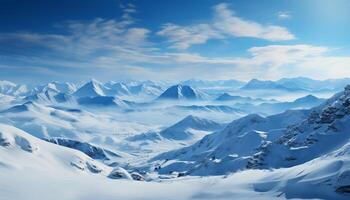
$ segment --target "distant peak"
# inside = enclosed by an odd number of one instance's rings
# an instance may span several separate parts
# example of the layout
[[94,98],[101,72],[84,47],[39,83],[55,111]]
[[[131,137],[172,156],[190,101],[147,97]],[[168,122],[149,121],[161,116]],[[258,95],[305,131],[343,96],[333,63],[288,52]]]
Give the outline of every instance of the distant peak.
[[196,99],[200,99],[202,98],[200,94],[196,90],[191,87],[187,85],[178,84],[170,87],[160,95],[158,99],[192,99],[192,100]]

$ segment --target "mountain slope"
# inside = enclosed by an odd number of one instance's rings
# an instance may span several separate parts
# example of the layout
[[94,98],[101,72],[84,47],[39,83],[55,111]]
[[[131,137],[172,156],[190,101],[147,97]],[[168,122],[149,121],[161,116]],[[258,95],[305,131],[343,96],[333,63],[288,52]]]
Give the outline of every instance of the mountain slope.
[[84,153],[90,157],[94,159],[105,160],[109,160],[111,156],[112,157],[121,157],[121,156],[113,152],[94,145],[88,143],[64,138],[49,138],[51,139],[46,139],[46,141],[62,146],[64,146],[70,148],[75,149]]
[[292,167],[329,154],[342,148],[350,146],[350,135],[348,131],[350,128],[350,86],[347,86],[343,92],[336,95],[328,100],[323,104],[310,110],[300,111],[288,111],[281,114],[271,116],[264,118],[257,115],[250,115],[234,121],[230,124],[222,131],[205,136],[203,139],[191,146],[162,154],[154,158],[152,161],[165,161],[162,166],[160,173],[168,173],[175,170],[179,170],[188,174],[199,175],[225,174],[225,173],[247,168],[269,168]]
[[76,87],[74,84],[66,82],[52,81],[54,82],[46,83],[48,84],[38,86],[34,88],[31,92],[33,94],[46,92],[48,90],[57,91],[55,92],[62,93],[71,94],[75,92],[76,91]]
[[288,111],[284,113],[267,117],[265,118],[255,114],[249,115],[234,121],[228,125],[223,130],[206,136],[191,146],[185,147],[181,149],[168,152],[157,156],[150,161],[155,162],[161,162],[165,160],[168,162],[163,163],[160,173],[168,173],[175,170],[185,171],[186,173],[196,175],[203,175],[224,174],[231,171],[235,171],[239,169],[244,169],[248,161],[248,157],[254,153],[256,148],[257,148],[266,141],[275,140],[280,137],[284,128],[290,124],[292,124],[306,117],[309,111],[297,110],[295,111]]
[[16,170],[18,170],[18,167],[25,169],[51,171],[56,174],[73,173],[78,173],[83,172],[89,174],[93,174],[98,173],[102,175],[108,174],[111,169],[108,167],[95,161],[84,154],[78,151],[66,148],[40,140],[21,130],[9,125],[0,124],[0,146],[2,149],[0,150],[1,160],[0,168],[6,168]]
[[45,104],[49,104],[68,103],[75,103],[75,101],[76,101],[72,95],[60,92],[56,90],[49,88],[47,88],[47,89],[41,92],[36,93],[32,95],[27,96],[23,99],[26,101],[31,101]]
[[160,135],[164,137],[164,138],[176,140],[184,140],[189,139],[195,136],[195,132],[198,131],[214,131],[222,129],[222,125],[213,121],[189,115],[180,121],[173,125],[167,128],[160,132]]
[[[254,157],[251,161],[251,167],[288,167],[303,163],[331,152],[336,150],[349,143],[350,135],[349,131],[350,129],[350,86],[347,86],[343,92],[336,95],[324,104],[313,109],[311,114],[303,121],[286,129],[285,133],[275,142],[266,145],[260,148],[260,152],[254,156]],[[269,154],[265,154],[268,150]]]
[[125,95],[130,95],[131,93],[128,88],[128,86],[122,83],[118,82],[119,83],[113,82],[109,82],[104,85],[108,88],[108,94],[111,95],[116,95],[120,96]]

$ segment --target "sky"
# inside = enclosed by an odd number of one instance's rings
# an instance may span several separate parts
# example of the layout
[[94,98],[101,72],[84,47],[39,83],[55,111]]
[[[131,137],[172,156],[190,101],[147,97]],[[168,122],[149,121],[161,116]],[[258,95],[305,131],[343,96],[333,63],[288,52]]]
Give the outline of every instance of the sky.
[[191,79],[215,80],[234,79],[246,81],[254,78],[274,80],[285,77],[296,77],[300,76],[321,79],[350,77],[350,0],[190,0],[65,0],[0,0],[0,78],[21,83],[33,83],[53,81],[79,81],[94,78],[101,81],[130,79],[137,80],[158,80],[177,81]]

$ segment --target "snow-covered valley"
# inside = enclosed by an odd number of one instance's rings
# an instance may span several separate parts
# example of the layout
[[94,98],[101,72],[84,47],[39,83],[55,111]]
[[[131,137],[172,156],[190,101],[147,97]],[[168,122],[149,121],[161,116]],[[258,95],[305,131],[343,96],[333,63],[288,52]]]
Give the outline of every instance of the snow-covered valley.
[[350,86],[346,86],[349,80],[318,81],[310,79],[309,84],[305,86],[305,77],[275,81],[260,81],[255,79],[245,83],[237,81],[201,81],[191,80],[175,83],[146,81],[102,82],[92,79],[81,84],[56,82],[36,86],[20,85],[7,81],[0,81],[0,199],[206,199],[350,199]]

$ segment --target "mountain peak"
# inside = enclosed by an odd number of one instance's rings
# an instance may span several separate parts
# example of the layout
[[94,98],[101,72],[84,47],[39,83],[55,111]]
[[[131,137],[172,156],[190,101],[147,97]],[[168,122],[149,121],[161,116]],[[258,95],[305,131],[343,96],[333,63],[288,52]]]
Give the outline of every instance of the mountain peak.
[[211,131],[218,130],[222,128],[222,125],[211,120],[206,119],[197,117],[192,115],[189,115],[184,118],[178,122],[171,126],[163,130],[160,134],[165,138],[178,140],[189,139],[193,135],[189,130],[189,129],[205,131]]
[[312,102],[320,100],[319,98],[313,95],[309,94],[310,95],[307,95],[303,97],[301,97],[295,100],[294,102],[297,103],[305,103]]
[[203,97],[200,93],[200,92],[187,85],[178,84],[170,87],[159,96],[158,99],[164,100],[162,99],[175,100],[185,99],[188,100],[195,100],[202,99]]
[[103,88],[104,86],[99,82],[94,79],[91,79],[91,80],[78,89],[73,95],[77,97],[92,97],[101,96],[105,96]]

